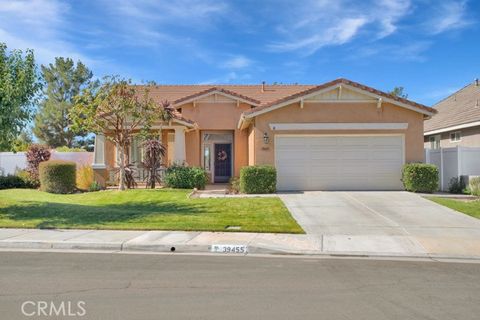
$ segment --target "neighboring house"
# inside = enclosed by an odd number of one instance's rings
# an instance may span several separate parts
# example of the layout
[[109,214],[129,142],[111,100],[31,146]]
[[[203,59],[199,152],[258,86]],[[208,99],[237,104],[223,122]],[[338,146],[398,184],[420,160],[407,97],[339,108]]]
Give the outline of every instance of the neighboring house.
[[473,147],[480,147],[480,85],[477,78],[474,82],[466,86],[433,106],[438,112],[438,114],[426,121],[424,126],[425,148],[433,149],[446,148],[458,146]]
[[[420,104],[394,96],[346,79],[339,79],[320,85],[158,85],[150,91],[155,100],[169,100],[179,112],[170,123],[158,123],[153,127],[168,149],[166,163],[185,163],[190,166],[201,166],[207,171],[211,182],[227,182],[231,176],[238,176],[241,168],[250,165],[268,164],[276,166],[278,174],[278,190],[402,190],[401,169],[404,163],[423,161],[423,121],[434,114],[435,110]],[[94,168],[98,179],[103,183],[109,179],[116,162],[116,149],[103,135],[96,136]],[[130,158],[138,163],[142,154],[137,140],[133,142]]]

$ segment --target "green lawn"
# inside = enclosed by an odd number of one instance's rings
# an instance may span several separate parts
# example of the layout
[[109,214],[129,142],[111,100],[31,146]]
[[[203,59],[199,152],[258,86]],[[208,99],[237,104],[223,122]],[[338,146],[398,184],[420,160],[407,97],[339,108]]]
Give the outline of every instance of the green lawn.
[[142,189],[123,191],[114,190],[70,195],[56,195],[28,189],[11,189],[9,190],[0,190],[0,227],[43,228],[117,229],[148,230],[187,230],[210,231],[227,231],[226,226],[240,226],[242,232],[304,233],[301,228],[292,217],[279,198],[237,198],[191,199],[187,197],[189,190],[180,190],[164,189],[150,190]]
[[437,197],[428,197],[428,199],[442,205],[471,216],[480,219],[480,200],[468,201],[463,201],[452,199]]

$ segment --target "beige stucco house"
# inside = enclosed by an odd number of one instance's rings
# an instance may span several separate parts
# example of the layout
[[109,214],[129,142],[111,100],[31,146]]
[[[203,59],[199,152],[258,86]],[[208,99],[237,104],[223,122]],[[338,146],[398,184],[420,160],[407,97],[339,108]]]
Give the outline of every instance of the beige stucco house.
[[480,84],[478,79],[434,105],[433,107],[439,113],[425,122],[424,132],[425,140],[425,148],[434,149],[454,147],[458,146],[471,147],[480,147]]
[[[278,169],[278,190],[402,190],[401,168],[404,163],[423,161],[423,122],[436,112],[431,108],[402,98],[392,96],[386,93],[346,79],[338,79],[321,85],[161,85],[151,89],[151,96],[159,101],[168,99],[178,112],[175,118],[168,123],[158,123],[153,127],[167,148],[166,165],[177,162],[205,168],[212,183],[225,182],[232,176],[238,176],[241,168],[248,165],[271,164]],[[94,168],[98,180],[103,183],[111,178],[111,172],[116,163],[116,149],[103,135],[96,135]],[[133,141],[130,159],[139,163],[141,155],[138,141]]]

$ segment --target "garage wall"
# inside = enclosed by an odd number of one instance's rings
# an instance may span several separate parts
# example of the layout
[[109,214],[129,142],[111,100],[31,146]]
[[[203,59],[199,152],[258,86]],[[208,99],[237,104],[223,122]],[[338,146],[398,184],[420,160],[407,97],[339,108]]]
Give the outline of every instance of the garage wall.
[[[293,104],[261,115],[255,118],[255,124],[253,128],[255,144],[255,164],[274,164],[274,134],[293,134],[297,133],[302,134],[343,134],[347,133],[358,134],[405,133],[405,152],[406,162],[424,162],[423,139],[423,115],[417,112],[386,103],[382,103],[382,110],[378,111],[375,103],[311,103],[305,104],[302,110],[298,102]],[[345,123],[408,123],[408,130],[365,130],[295,131],[279,131],[271,132],[269,125],[271,123],[311,123],[316,122],[330,123],[334,122]],[[266,131],[270,138],[269,144],[265,145],[263,141],[263,135]]]

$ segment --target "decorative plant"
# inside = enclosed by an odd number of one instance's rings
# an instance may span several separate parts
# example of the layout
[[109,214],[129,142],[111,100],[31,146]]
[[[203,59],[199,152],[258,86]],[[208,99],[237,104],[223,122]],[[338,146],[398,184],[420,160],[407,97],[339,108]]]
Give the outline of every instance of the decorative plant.
[[39,164],[50,159],[51,154],[47,146],[42,145],[38,144],[32,144],[28,149],[26,154],[27,166],[27,172],[29,173],[32,180],[38,182],[39,180]]
[[143,167],[146,169],[147,173],[145,179],[147,188],[155,189],[156,182],[161,183],[161,177],[158,170],[162,167],[162,162],[164,157],[166,153],[166,149],[160,141],[156,139],[148,139],[142,143],[144,156],[143,155],[144,160],[142,162]]
[[88,190],[91,185],[94,181],[94,174],[93,169],[91,166],[87,165],[83,165],[83,166],[78,167],[76,171],[76,180],[77,188],[84,191]]

